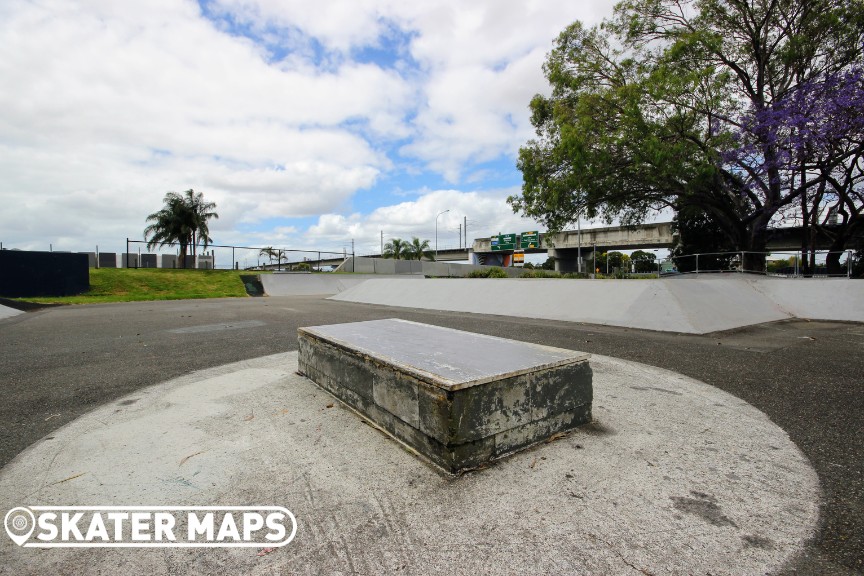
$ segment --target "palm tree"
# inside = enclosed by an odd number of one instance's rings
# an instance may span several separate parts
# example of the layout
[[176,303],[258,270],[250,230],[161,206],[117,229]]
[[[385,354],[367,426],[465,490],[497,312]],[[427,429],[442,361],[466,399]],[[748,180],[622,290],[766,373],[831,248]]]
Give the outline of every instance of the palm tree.
[[272,247],[263,248],[259,252],[259,256],[267,256],[272,264],[272,259],[278,259],[278,267],[281,271],[281,261],[282,257],[285,257],[286,253],[284,249],[277,249]]
[[409,256],[408,251],[409,243],[398,238],[394,238],[385,244],[383,256],[386,258],[401,259],[405,258]]
[[188,227],[188,213],[182,198],[177,193],[169,192],[164,197],[164,205],[162,209],[148,216],[146,220],[151,223],[144,229],[144,236],[147,243],[148,250],[152,250],[157,245],[162,246],[177,243],[180,247],[180,261],[185,264],[186,257],[190,236],[190,231]]
[[167,192],[163,200],[163,208],[147,217],[146,221],[151,223],[144,229],[144,235],[149,251],[158,246],[177,243],[180,247],[180,260],[186,268],[188,247],[192,245],[193,257],[197,255],[197,243],[202,242],[205,249],[212,241],[209,232],[208,219],[219,217],[215,210],[216,204],[212,202],[204,202],[203,193],[196,193],[191,189],[181,195],[174,192]]
[[429,260],[434,261],[434,255],[430,248],[430,244],[429,240],[420,241],[419,237],[413,237],[411,243],[407,244],[406,251],[409,259],[421,260],[425,257]]
[[184,193],[183,200],[190,212],[190,224],[193,254],[193,258],[197,255],[196,246],[201,241],[204,251],[212,241],[209,232],[208,220],[211,218],[219,219],[219,215],[215,212],[216,204],[213,202],[205,202],[201,192],[196,193],[191,188]]

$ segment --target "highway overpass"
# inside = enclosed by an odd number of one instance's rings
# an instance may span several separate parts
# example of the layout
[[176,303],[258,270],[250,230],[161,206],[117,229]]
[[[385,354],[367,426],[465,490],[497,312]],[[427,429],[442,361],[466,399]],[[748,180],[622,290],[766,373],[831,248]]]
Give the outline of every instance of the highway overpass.
[[[556,269],[560,272],[571,272],[577,270],[577,260],[580,253],[583,259],[588,260],[595,249],[601,253],[613,250],[662,249],[672,249],[678,242],[678,235],[672,232],[672,221],[632,226],[618,226],[564,231],[550,237],[544,233],[539,235],[540,242],[537,247],[524,249],[525,253],[547,253],[556,259]],[[769,228],[767,251],[801,251],[803,227]],[[513,254],[513,250],[492,250],[492,238],[479,238],[474,240],[472,247],[477,263],[504,265],[509,265],[509,256]],[[816,237],[816,249],[827,250],[831,247],[831,240],[823,234]],[[519,234],[515,240],[519,243]]]
[[[556,269],[562,272],[576,271],[579,252],[586,261],[595,249],[602,253],[614,250],[661,249],[671,249],[678,243],[678,236],[672,230],[672,221],[632,226],[615,226],[563,231],[550,237],[543,233],[539,234],[539,244],[533,248],[525,248],[524,253],[546,253],[556,259]],[[470,250],[464,248],[439,250],[437,261],[472,261],[476,263],[508,266],[514,250],[492,250],[492,238],[478,238],[473,241]],[[771,251],[801,251],[802,227],[771,228],[767,248]],[[830,247],[830,240],[823,235],[817,238],[817,249],[826,250]],[[322,259],[320,266],[339,265],[344,258]],[[363,255],[372,258],[381,258],[379,254]],[[515,234],[517,246],[521,235]],[[319,262],[309,262],[314,266],[318,267]]]
[[[662,222],[635,226],[618,226],[565,231],[551,236],[541,233],[539,237],[540,243],[534,248],[525,248],[525,253],[547,253],[556,260],[556,269],[560,272],[571,272],[577,270],[577,259],[580,253],[585,259],[595,248],[599,251],[673,248],[677,242],[677,235],[672,233],[671,222]],[[491,238],[480,238],[473,241],[472,249],[479,263],[508,265],[514,250],[493,250]],[[520,240],[520,235],[516,235],[517,246]]]
[[[467,262],[470,258],[470,251],[466,248],[458,248],[456,249],[443,249],[438,251],[437,261],[446,262],[459,262],[463,261]],[[339,257],[338,258],[324,259],[320,261],[320,266],[337,266],[343,262],[345,258]],[[357,254],[358,257],[375,258],[382,258],[381,254]],[[318,261],[307,261],[311,265],[317,268],[319,265]]]

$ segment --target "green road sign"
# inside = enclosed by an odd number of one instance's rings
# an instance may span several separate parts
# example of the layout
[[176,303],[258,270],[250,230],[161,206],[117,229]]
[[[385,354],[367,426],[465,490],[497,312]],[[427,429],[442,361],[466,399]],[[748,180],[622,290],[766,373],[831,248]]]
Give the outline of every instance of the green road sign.
[[524,232],[521,234],[520,245],[520,249],[529,249],[538,248],[540,244],[540,239],[539,232],[535,231],[531,232]]
[[491,245],[492,251],[510,251],[516,249],[516,234],[499,234],[501,235],[491,237]]

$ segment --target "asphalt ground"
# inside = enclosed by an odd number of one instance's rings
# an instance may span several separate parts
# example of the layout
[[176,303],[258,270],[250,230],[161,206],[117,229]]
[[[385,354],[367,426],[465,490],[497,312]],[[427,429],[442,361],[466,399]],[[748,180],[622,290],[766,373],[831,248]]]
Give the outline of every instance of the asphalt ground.
[[394,317],[638,361],[696,378],[741,398],[761,410],[780,426],[809,458],[819,476],[823,492],[821,527],[818,536],[783,574],[864,574],[864,325],[857,323],[784,321],[700,336],[496,316],[401,309],[330,301],[314,296],[133,303],[50,308],[0,320],[0,465],[4,466],[27,446],[96,407],[137,390],[200,369],[297,349],[297,327]]

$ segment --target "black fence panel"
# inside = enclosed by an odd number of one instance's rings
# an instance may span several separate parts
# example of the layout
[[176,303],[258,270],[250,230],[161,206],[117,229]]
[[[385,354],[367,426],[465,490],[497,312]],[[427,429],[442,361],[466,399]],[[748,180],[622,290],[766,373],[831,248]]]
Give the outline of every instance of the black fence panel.
[[86,292],[89,288],[89,263],[87,254],[81,253],[36,252],[12,250],[1,250],[0,255],[0,297],[70,296]]

